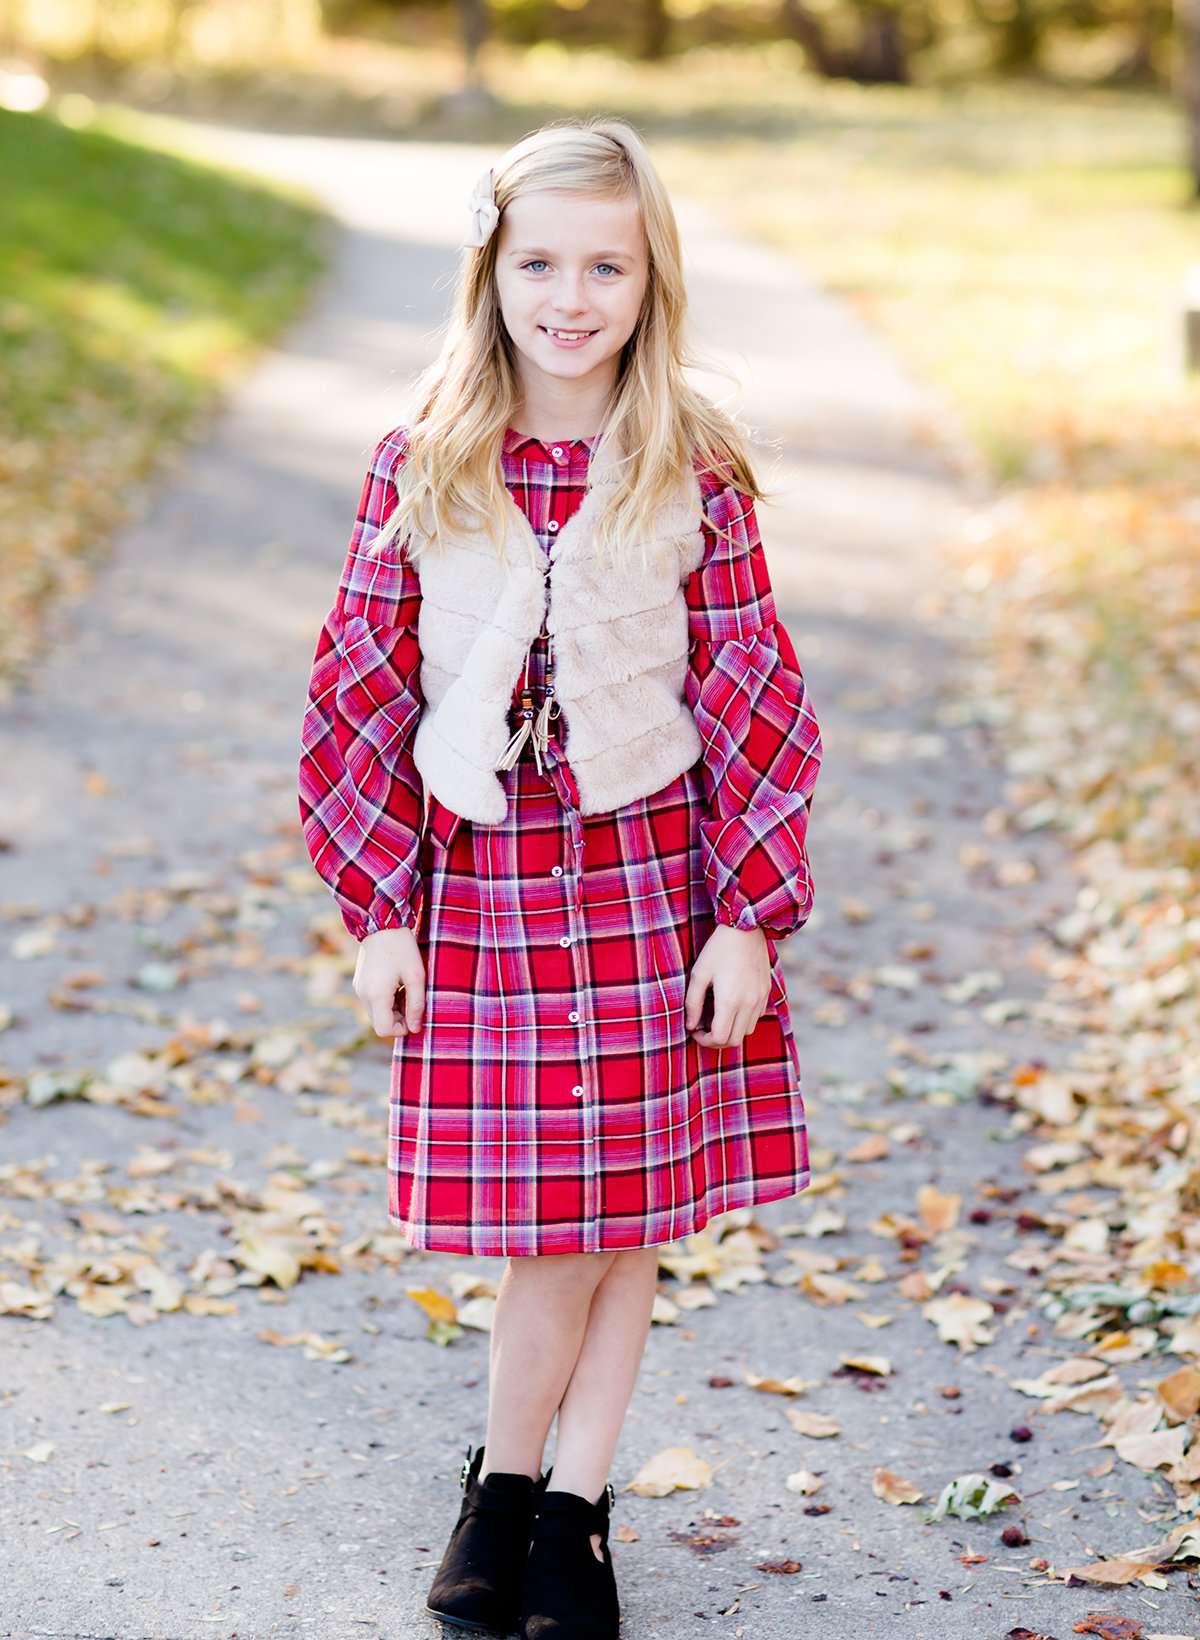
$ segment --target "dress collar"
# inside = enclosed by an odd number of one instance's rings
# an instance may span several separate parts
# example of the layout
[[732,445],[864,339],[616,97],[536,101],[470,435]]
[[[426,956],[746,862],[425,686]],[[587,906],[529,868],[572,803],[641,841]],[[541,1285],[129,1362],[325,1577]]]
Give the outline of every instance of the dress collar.
[[551,452],[557,448],[563,452],[569,462],[587,459],[597,441],[598,436],[582,439],[540,440],[532,435],[525,434],[510,426],[505,431],[503,441],[504,455],[519,456],[528,461],[539,461],[552,466],[563,466],[562,457],[555,458]]

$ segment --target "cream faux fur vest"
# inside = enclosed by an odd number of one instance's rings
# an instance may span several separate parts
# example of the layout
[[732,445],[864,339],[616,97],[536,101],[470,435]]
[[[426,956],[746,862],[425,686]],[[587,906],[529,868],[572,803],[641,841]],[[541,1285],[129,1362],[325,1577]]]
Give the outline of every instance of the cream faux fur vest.
[[507,490],[506,546],[510,567],[504,568],[483,529],[459,530],[414,559],[422,590],[417,632],[422,655],[420,677],[425,703],[413,742],[414,761],[428,789],[454,812],[479,823],[498,824],[507,814],[507,796],[497,765],[509,741],[508,707],[529,648],[545,621],[553,640],[554,683],[565,732],[564,752],[578,786],[581,813],[606,812],[660,789],[697,761],[701,738],[683,694],[689,643],[685,582],[702,559],[702,496],[698,477],[690,471],[656,521],[643,569],[635,550],[628,572],[616,576],[596,558],[593,524],[614,476],[615,454],[603,452],[604,439],[594,447],[585,498],[553,542],[547,559],[526,517]]

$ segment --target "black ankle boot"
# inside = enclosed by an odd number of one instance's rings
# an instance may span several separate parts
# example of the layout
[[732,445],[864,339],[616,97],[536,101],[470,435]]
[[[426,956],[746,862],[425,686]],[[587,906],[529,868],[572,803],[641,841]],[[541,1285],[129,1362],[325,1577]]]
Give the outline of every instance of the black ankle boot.
[[[521,1640],[618,1640],[620,1613],[614,1568],[608,1540],[610,1514],[615,1494],[608,1483],[594,1504],[576,1493],[543,1489],[536,1507],[530,1551],[525,1571],[520,1633]],[[603,1561],[598,1560],[589,1537],[594,1533],[600,1536]]]
[[547,1479],[512,1473],[491,1473],[479,1481],[485,1448],[481,1445],[472,1456],[470,1446],[458,1477],[465,1493],[459,1514],[428,1596],[426,1610],[457,1628],[498,1635],[509,1635],[518,1627],[524,1567],[528,1552],[535,1506]]

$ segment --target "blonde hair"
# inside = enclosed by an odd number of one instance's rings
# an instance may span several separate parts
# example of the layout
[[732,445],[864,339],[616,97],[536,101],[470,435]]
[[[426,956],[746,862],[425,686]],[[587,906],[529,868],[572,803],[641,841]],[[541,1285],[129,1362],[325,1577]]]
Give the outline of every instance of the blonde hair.
[[[685,340],[686,297],[677,224],[667,191],[635,129],[618,117],[552,122],[519,139],[493,166],[495,203],[501,215],[511,200],[539,190],[559,190],[582,196],[637,199],[648,246],[648,276],[642,311],[620,357],[617,377],[600,439],[622,459],[615,468],[612,492],[596,518],[596,547],[620,570],[628,541],[644,543],[656,514],[694,463],[708,467],[755,500],[769,495],[756,481],[739,422],[691,386],[682,371],[696,363],[734,380],[729,371],[696,355]],[[500,223],[482,246],[464,248],[441,354],[415,381],[416,411],[405,429],[407,452],[395,475],[398,501],[387,523],[363,550],[376,553],[402,533],[411,533],[409,552],[414,561],[438,538],[444,520],[478,523],[505,563],[504,520],[510,505],[499,460],[505,431],[521,408],[519,377],[499,306],[495,272]]]

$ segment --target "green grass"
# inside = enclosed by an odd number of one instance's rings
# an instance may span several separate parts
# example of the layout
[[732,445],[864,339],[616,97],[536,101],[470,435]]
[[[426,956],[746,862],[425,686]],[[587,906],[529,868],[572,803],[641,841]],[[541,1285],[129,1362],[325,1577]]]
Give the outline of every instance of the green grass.
[[78,582],[126,512],[132,490],[263,344],[297,313],[328,255],[324,219],[310,202],[149,147],[111,115],[86,128],[71,128],[48,115],[0,112],[0,369],[6,388],[0,403],[0,676],[18,670],[34,649],[40,612],[49,594]]

